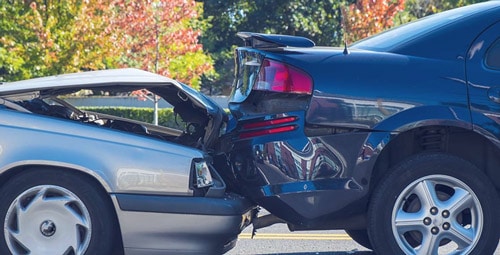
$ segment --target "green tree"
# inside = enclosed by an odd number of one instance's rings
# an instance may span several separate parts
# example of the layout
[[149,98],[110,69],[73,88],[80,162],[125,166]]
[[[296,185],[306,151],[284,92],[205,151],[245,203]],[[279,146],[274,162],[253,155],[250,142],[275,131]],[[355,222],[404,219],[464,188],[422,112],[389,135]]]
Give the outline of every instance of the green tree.
[[37,1],[13,0],[1,0],[0,7],[0,80],[10,81],[34,77],[86,70],[93,70],[126,66],[152,71],[176,78],[198,89],[203,73],[208,77],[213,74],[212,59],[205,53],[198,39],[206,23],[199,18],[202,14],[202,4],[191,0],[168,0],[146,1],[112,0],[71,0],[65,1],[41,0]]
[[80,0],[58,1],[33,1],[5,0],[0,2],[0,76],[2,80],[16,80],[88,69],[101,69],[107,67],[105,63],[112,52],[107,50],[112,48],[109,44],[104,29],[107,23],[102,14],[104,10],[103,0],[90,0],[84,2]]
[[49,69],[62,69],[68,58],[66,54],[60,54],[66,49],[67,45],[64,41],[67,35],[55,32],[60,29],[66,30],[70,26],[76,3],[69,1],[64,4],[59,5],[45,4],[40,5],[35,2],[27,3],[24,1],[1,1],[0,6],[1,23],[0,28],[1,37],[0,40],[0,50],[2,54],[0,65],[2,69],[2,79],[18,79],[27,78],[33,76],[40,76],[50,72]]
[[73,28],[75,37],[72,41],[73,47],[72,51],[74,71],[83,70],[96,70],[117,67],[117,56],[121,51],[122,47],[116,43],[116,36],[111,29],[110,11],[112,7],[108,0],[86,0],[82,6],[78,15],[75,19],[75,25]]
[[[20,22],[27,22],[23,17],[28,17],[28,13],[25,9],[30,10],[23,4],[6,1],[0,3],[0,81],[7,79],[21,79],[30,75],[23,67],[27,65],[24,56],[28,55],[28,45],[37,41],[35,36],[26,26],[20,26]],[[13,20],[12,16],[18,16],[19,18]],[[25,43],[23,44],[17,43],[21,41]]]
[[212,55],[215,61],[215,68],[221,77],[217,80],[206,84],[208,89],[220,94],[231,85],[233,78],[233,50],[236,45],[241,45],[242,41],[235,34],[240,31],[247,31],[265,33],[272,33],[305,36],[312,39],[319,45],[339,46],[342,41],[342,34],[340,29],[341,19],[341,8],[345,1],[327,0],[258,0],[254,1],[238,0],[227,1],[223,0],[204,0],[204,16],[210,21],[211,26],[202,36],[203,45]]

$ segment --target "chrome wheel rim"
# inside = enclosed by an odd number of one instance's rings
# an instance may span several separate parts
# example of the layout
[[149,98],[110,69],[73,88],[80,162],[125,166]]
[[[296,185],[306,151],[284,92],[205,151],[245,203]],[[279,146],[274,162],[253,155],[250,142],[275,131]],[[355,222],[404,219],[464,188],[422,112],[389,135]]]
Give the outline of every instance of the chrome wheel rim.
[[479,200],[470,187],[460,180],[450,176],[442,175],[432,175],[418,179],[407,186],[397,198],[392,214],[392,230],[396,241],[400,248],[407,254],[423,254],[435,255],[442,254],[469,254],[480,239],[483,225],[483,217],[481,205]]
[[4,224],[4,234],[7,245],[12,254],[28,254],[32,255],[43,254],[73,254],[77,255],[84,254],[89,245],[91,237],[91,222],[88,210],[85,205],[74,193],[60,186],[46,185],[31,188],[25,191],[16,198],[11,204],[7,211]]

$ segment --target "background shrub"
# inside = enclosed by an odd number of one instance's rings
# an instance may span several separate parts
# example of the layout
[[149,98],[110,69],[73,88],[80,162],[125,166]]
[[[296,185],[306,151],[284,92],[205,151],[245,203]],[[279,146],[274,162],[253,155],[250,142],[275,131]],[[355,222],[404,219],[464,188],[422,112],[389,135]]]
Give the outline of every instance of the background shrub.
[[[86,111],[90,111],[122,117],[149,123],[153,123],[154,114],[154,110],[151,108],[125,107],[91,107],[87,106],[85,107],[79,107],[79,109]],[[172,108],[164,108],[158,110],[158,123],[159,125],[178,129],[183,128],[183,124],[182,120],[179,116],[175,117]]]

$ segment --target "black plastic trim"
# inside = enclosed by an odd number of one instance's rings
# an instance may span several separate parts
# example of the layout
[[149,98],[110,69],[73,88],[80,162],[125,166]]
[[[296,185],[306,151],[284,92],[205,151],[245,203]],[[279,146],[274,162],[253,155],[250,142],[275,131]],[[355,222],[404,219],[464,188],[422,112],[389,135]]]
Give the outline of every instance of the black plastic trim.
[[127,194],[115,194],[119,205],[120,209],[124,211],[137,211],[144,212],[167,213],[189,214],[202,215],[241,215],[254,207],[254,205],[244,198],[233,194],[228,194],[222,198],[194,197],[172,196],[149,195]]

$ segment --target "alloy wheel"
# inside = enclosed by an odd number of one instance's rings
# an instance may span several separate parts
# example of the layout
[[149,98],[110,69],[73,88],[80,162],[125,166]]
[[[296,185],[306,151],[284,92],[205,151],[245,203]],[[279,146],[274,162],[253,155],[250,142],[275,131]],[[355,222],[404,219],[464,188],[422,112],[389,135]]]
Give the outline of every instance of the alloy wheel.
[[392,215],[392,228],[395,239],[400,248],[407,254],[468,254],[475,246],[479,240],[482,232],[483,222],[483,214],[480,202],[470,187],[461,181],[453,177],[444,175],[430,175],[416,180],[406,187],[396,200]]

